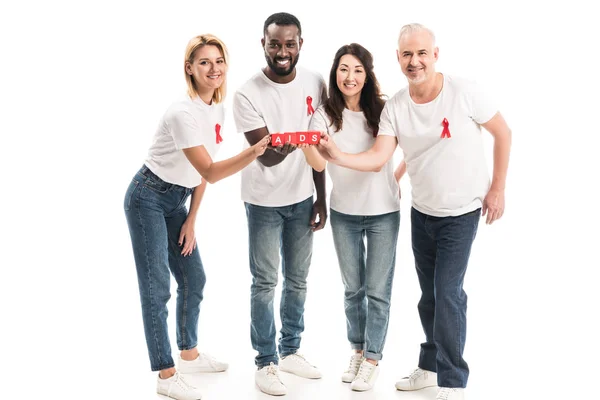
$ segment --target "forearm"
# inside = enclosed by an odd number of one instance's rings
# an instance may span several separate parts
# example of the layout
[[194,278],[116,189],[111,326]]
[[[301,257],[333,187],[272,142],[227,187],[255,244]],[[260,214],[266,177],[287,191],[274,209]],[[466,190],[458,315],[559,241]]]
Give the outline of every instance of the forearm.
[[324,171],[326,164],[326,162],[313,145],[306,148],[302,148],[303,152],[308,164],[315,170],[319,172]]
[[336,164],[343,167],[365,172],[379,172],[383,166],[387,161],[383,155],[371,150],[365,152],[356,154],[341,153],[337,159],[333,161]]
[[396,180],[399,181],[405,173],[406,171],[406,164],[404,160],[402,160],[399,164],[395,171],[394,170],[394,175]]
[[228,159],[212,163],[203,176],[208,182],[212,184],[234,174],[242,169],[256,159],[254,149],[251,147],[246,149],[237,155]]
[[271,167],[276,165],[280,163],[285,159],[287,155],[279,153],[271,148],[267,148],[267,151],[261,156],[257,158],[260,163],[267,167]]
[[190,208],[187,219],[195,222],[199,208],[205,192],[207,185],[207,181],[203,179],[200,185],[194,188],[191,198],[190,204]]
[[503,190],[505,189],[511,144],[511,134],[509,130],[508,134],[496,137],[494,141],[494,158],[493,175],[491,187],[492,190]]
[[313,179],[316,191],[317,197],[317,201],[326,202],[326,187],[325,183],[326,183],[325,171],[317,171],[313,169]]

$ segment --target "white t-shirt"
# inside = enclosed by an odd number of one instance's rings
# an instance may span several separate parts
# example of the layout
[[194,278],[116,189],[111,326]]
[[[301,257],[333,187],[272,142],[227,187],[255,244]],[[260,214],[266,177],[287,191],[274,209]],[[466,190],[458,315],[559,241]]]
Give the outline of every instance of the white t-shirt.
[[222,103],[207,105],[198,97],[192,100],[187,95],[184,99],[174,102],[165,113],[159,124],[145,164],[149,169],[164,181],[193,189],[201,183],[201,176],[188,160],[182,150],[190,147],[203,146],[213,159],[219,149],[223,136],[224,110]]
[[[254,76],[236,92],[233,102],[234,117],[238,131],[246,132],[267,126],[269,133],[279,133],[303,131],[308,130],[311,115],[322,102],[322,95],[325,91],[325,83],[321,75],[296,66],[296,75],[293,81],[283,84],[273,82],[261,71]],[[272,207],[291,205],[306,199],[313,195],[313,186],[312,169],[306,161],[304,154],[301,150],[294,150],[280,163],[271,167],[265,167],[258,159],[242,170],[242,200],[251,204]],[[245,140],[245,147],[250,146]]]
[[[327,169],[332,181],[332,187],[329,207],[338,212],[351,215],[380,215],[400,210],[399,188],[394,175],[393,158],[383,166],[381,172],[361,172],[328,163]],[[345,153],[356,154],[370,149],[373,145],[375,140],[363,112],[357,112],[344,109],[342,114],[343,122],[342,129],[337,133],[322,105],[316,112],[311,121],[310,130],[327,131],[339,149]]]
[[[414,208],[422,213],[437,217],[456,216],[470,212],[482,206],[483,200],[490,186],[490,180],[483,148],[483,139],[480,125],[489,121],[497,112],[496,106],[484,95],[476,84],[465,79],[444,75],[443,88],[434,100],[425,104],[416,104],[410,97],[408,87],[399,91],[387,102],[381,116],[379,135],[396,136],[403,152],[412,187],[412,199]],[[442,138],[444,118],[448,121],[449,137]]]

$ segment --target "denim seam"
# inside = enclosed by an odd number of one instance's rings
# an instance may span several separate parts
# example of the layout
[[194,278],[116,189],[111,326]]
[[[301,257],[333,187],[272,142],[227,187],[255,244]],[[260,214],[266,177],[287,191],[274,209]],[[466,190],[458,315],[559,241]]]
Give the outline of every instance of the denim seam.
[[135,193],[137,190],[139,186],[139,182],[134,179],[132,179],[132,183],[135,183],[135,187],[131,192],[128,199],[127,200],[127,207],[125,211],[129,211],[131,208],[131,204],[132,200],[134,197]]
[[[364,291],[365,299],[367,295],[366,290],[366,263],[363,265],[365,253],[364,242],[364,222],[361,228],[361,233],[360,233],[358,246],[359,250],[359,279],[360,277],[360,269],[364,267],[365,280],[361,282],[361,286]],[[362,302],[357,304],[357,311],[360,335],[362,336],[362,340],[366,348],[366,336],[367,316],[364,316],[364,326],[362,327],[360,326],[360,322],[363,316],[360,312],[360,305]],[[363,241],[363,243],[359,242]]]
[[176,207],[171,212],[166,215],[166,217],[170,217],[171,216],[175,213],[184,205],[186,201],[188,196],[187,192],[184,192],[184,193],[181,199]]
[[281,254],[282,272],[282,294],[280,302],[283,310],[281,314],[282,332],[286,323],[287,308],[288,304],[285,300],[286,298],[287,286],[287,278],[285,260],[287,251],[286,247],[287,243],[284,239],[283,233],[285,230],[285,222],[284,220],[280,238],[281,248],[283,248],[283,254]]
[[188,278],[185,269],[181,261],[177,256],[177,263],[180,270],[182,274],[183,280],[184,289],[183,294],[183,300],[182,313],[180,322],[181,338],[182,342],[181,347],[190,346],[188,345],[186,339],[187,332],[186,327],[187,317],[188,295],[189,295],[188,290]]
[[137,207],[138,213],[138,217],[144,238],[145,247],[144,248],[144,253],[146,260],[146,264],[148,267],[147,273],[148,285],[148,289],[150,301],[150,308],[152,320],[152,325],[153,337],[157,351],[158,359],[162,361],[163,357],[160,351],[160,347],[159,342],[156,331],[155,307],[154,300],[154,296],[152,296],[152,292],[153,292],[151,275],[150,262],[148,254],[148,249],[149,247],[146,230],[143,223],[143,219],[141,215],[141,207]]

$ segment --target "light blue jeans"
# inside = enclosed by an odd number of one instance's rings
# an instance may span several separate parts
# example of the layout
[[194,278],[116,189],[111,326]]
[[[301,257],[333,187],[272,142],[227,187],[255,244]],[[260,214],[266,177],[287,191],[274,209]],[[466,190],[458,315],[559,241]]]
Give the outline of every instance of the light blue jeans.
[[400,211],[380,215],[364,216],[343,214],[331,209],[330,218],[335,246],[345,290],[344,299],[347,327],[347,336],[353,350],[364,350],[365,358],[381,360],[388,327],[392,286],[395,268],[396,250],[400,220]]
[[281,255],[283,280],[280,313],[282,324],[279,343],[279,353],[282,357],[296,353],[300,346],[301,334],[304,329],[304,308],[307,287],[306,282],[312,255],[312,243],[313,233],[310,225],[313,203],[312,197],[301,202],[283,207],[266,207],[245,203],[249,232],[249,258],[252,277],[251,294],[251,338],[252,346],[258,353],[254,363],[260,368],[273,363],[278,364],[278,357],[276,347],[276,331],[274,317],[274,298],[278,277],[279,264]]

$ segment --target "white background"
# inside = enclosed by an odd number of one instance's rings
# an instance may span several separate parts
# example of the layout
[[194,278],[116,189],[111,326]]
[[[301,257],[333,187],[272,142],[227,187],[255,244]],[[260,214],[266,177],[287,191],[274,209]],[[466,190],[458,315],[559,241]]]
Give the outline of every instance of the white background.
[[[225,41],[230,51],[228,111],[220,160],[241,150],[243,135],[235,133],[230,104],[234,90],[266,64],[260,45],[263,22],[272,12],[293,12],[302,22],[304,42],[299,64],[327,76],[336,49],[355,40],[374,53],[376,72],[384,92],[390,96],[407,84],[394,56],[399,28],[409,22],[421,22],[435,30],[441,52],[437,70],[474,79],[489,90],[514,133],[504,218],[490,227],[481,223],[465,284],[469,299],[469,329],[465,356],[472,370],[467,393],[469,399],[593,398],[597,397],[599,299],[598,136],[600,132],[597,15],[583,1],[539,2],[456,2],[313,1],[244,3],[200,1],[3,2],[0,8],[0,158],[2,222],[0,248],[2,321],[0,331],[2,399],[38,397],[112,399],[154,398],[155,375],[150,373],[143,333],[136,276],[122,202],[127,184],[142,164],[157,123],[168,105],[185,90],[182,62],[188,39],[210,31]],[[343,315],[343,291],[329,226],[316,234],[309,286],[302,351],[326,373],[320,382],[308,382],[284,374],[292,399],[313,398],[424,399],[436,397],[432,391],[412,395],[396,392],[393,383],[416,365],[422,333],[416,308],[419,292],[410,246],[410,181],[403,180],[402,216],[390,327],[377,387],[366,395],[352,394],[339,380],[349,355]],[[200,320],[200,350],[207,350],[232,364],[229,373],[195,379],[207,399],[262,398],[253,384],[253,356],[249,335],[249,287],[246,221],[240,194],[239,174],[209,187],[200,211],[196,232],[208,279]],[[487,155],[491,166],[491,136],[486,134]]]

